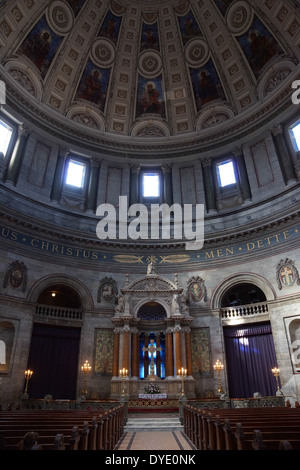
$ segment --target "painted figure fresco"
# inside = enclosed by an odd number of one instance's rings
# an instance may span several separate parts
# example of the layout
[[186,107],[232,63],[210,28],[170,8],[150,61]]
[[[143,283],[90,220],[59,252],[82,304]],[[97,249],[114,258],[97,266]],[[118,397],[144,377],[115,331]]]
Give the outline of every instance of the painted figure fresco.
[[106,329],[96,329],[95,348],[95,373],[103,375],[112,375],[113,363],[113,351],[114,335],[112,330]]
[[139,78],[138,87],[137,112],[137,117],[143,114],[151,113],[158,114],[163,117],[165,117],[165,105],[163,99],[162,82],[162,78],[152,79],[151,80],[141,77]]
[[40,70],[42,78],[45,78],[47,72],[55,55],[62,40],[62,38],[54,33],[49,26],[44,16],[36,25],[29,34],[18,51],[30,59],[39,70]]
[[159,51],[159,40],[157,23],[153,24],[154,25],[143,24],[142,28],[141,39],[141,51],[149,49],[153,49]]
[[227,10],[229,7],[235,0],[215,0],[216,5],[217,5],[221,12],[225,17]]
[[99,106],[102,112],[104,111],[106,100],[107,92],[110,76],[110,69],[101,69],[95,66],[91,60],[87,64],[79,85],[76,96],[76,99],[81,99],[89,101]]
[[195,69],[190,69],[190,71],[194,92],[197,109],[198,112],[202,106],[216,99],[225,99],[225,96],[221,82],[215,68],[212,60],[210,60],[204,67]]
[[97,37],[103,37],[108,39],[114,43],[115,44],[117,44],[120,27],[122,20],[122,18],[115,15],[111,12],[109,11],[106,16],[103,22]]
[[262,69],[274,56],[283,54],[283,51],[272,35],[258,18],[256,16],[248,32],[242,36],[239,37],[238,40],[251,66],[255,76],[258,77]]
[[192,329],[191,336],[192,360],[192,370],[194,376],[209,376],[211,373],[211,366],[210,339],[209,328],[198,328]]
[[192,12],[190,11],[187,15],[180,17],[178,17],[179,25],[184,45],[190,40],[196,37],[202,37],[202,34],[198,24]]

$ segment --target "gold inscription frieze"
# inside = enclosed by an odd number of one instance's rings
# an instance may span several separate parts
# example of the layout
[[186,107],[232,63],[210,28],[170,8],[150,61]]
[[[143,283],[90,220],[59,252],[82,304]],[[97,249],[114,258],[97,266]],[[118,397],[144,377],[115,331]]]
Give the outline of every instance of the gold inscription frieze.
[[[296,243],[300,233],[300,225],[289,229],[276,232],[274,234],[235,244],[217,248],[205,248],[205,243],[203,249],[199,251],[190,251],[186,253],[170,255],[155,255],[153,262],[158,265],[182,265],[201,261],[207,263],[211,261],[226,259],[246,255],[256,254],[263,251],[271,250],[275,247],[284,247],[285,244],[292,243]],[[63,257],[92,262],[105,262],[128,265],[147,265],[149,261],[149,255],[117,254],[107,252],[94,249],[87,249],[76,246],[69,246],[65,244],[57,243],[37,237],[33,237],[0,225],[0,237],[2,244],[6,241],[12,242],[24,247],[53,256]]]

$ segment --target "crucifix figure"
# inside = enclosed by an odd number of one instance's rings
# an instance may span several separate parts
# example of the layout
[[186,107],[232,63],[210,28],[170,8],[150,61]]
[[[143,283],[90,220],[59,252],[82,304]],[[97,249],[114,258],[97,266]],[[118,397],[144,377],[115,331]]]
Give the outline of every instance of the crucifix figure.
[[145,346],[142,350],[144,351],[142,352],[149,352],[150,354],[150,373],[149,378],[152,379],[156,377],[155,373],[153,372],[155,371],[154,356],[155,352],[157,351],[161,352],[163,348],[159,347],[158,348],[154,345],[154,341],[152,338],[150,341],[150,347],[149,345],[147,349]]

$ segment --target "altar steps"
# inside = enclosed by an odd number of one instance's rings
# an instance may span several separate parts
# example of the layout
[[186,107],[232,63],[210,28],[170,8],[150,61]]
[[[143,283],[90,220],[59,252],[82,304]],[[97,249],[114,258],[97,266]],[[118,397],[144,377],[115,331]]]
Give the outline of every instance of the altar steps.
[[134,417],[129,415],[126,424],[125,428],[125,432],[148,432],[153,431],[158,432],[165,431],[169,432],[176,431],[183,432],[183,426],[181,423],[178,415],[165,417],[152,417],[150,414],[146,417]]

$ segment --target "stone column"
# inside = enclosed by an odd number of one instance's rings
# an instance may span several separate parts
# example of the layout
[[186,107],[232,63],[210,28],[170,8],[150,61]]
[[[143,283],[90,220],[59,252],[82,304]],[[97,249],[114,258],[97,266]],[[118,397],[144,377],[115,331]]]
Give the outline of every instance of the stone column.
[[132,335],[132,344],[131,363],[131,376],[134,377],[139,377],[139,336],[137,331],[134,331]]
[[99,181],[99,175],[100,161],[94,158],[93,157],[90,161],[90,175],[88,189],[87,199],[87,203],[86,207],[87,211],[96,212],[97,197]]
[[62,186],[63,182],[64,172],[65,161],[69,153],[69,150],[65,148],[61,148],[63,149],[60,149],[57,161],[55,173],[53,183],[51,196],[51,200],[55,202],[59,202],[61,195]]
[[181,329],[180,327],[176,327],[174,334],[175,346],[175,375],[178,375],[178,371],[182,366],[182,357],[181,338]]
[[164,187],[164,198],[163,202],[171,206],[173,202],[172,181],[172,170],[170,165],[162,165],[162,170],[164,178],[163,189]]
[[204,180],[205,192],[206,204],[207,212],[216,212],[216,204],[215,187],[213,178],[212,174],[211,163],[212,165],[211,159],[207,158],[205,158],[202,162],[203,169],[204,173]]
[[139,202],[139,180],[140,166],[134,165],[131,168],[130,188],[130,205],[134,204]]
[[18,135],[16,143],[9,162],[6,174],[5,181],[12,183],[15,186],[17,183],[20,169],[26,148],[27,143],[29,134],[29,130],[22,125],[18,125]]
[[166,357],[166,377],[169,377],[174,376],[174,365],[173,344],[173,332],[171,329],[167,329],[166,334],[166,344],[165,348],[166,352],[165,351]]
[[244,202],[252,200],[251,199],[251,192],[245,161],[242,147],[238,147],[233,150],[233,154],[235,155],[237,164],[238,174],[239,172],[240,187],[242,195]]
[[130,343],[130,332],[125,326],[122,333],[123,335],[123,354],[122,367],[120,368],[124,368],[128,370],[128,375],[130,378],[131,373],[130,362],[131,364]]
[[277,154],[283,176],[286,185],[288,185],[290,182],[297,181],[297,178],[291,155],[290,154],[287,144],[285,140],[283,128],[280,124],[276,124],[271,130],[273,137],[273,139]]
[[119,330],[115,330],[114,335],[114,341],[113,360],[113,377],[115,377],[119,376],[119,353],[120,341],[120,337]]
[[186,328],[185,332],[185,336],[186,356],[186,362],[187,376],[192,376],[192,358],[191,339],[191,332],[190,328]]

